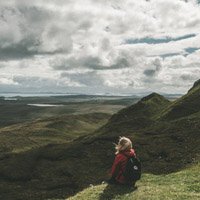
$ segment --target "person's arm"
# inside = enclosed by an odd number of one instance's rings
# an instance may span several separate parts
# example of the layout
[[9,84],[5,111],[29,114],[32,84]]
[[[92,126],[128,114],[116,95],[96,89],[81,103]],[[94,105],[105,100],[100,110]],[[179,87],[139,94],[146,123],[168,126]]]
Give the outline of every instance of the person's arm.
[[120,155],[117,155],[115,158],[114,162],[111,169],[111,177],[116,177],[117,173],[118,174],[120,167]]

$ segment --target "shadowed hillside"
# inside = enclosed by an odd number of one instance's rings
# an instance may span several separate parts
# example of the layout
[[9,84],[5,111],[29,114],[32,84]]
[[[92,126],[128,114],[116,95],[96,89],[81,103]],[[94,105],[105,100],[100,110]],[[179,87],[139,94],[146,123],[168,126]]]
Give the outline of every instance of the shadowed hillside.
[[107,124],[102,127],[91,135],[78,138],[66,144],[59,144],[49,145],[25,152],[16,154],[10,154],[2,158],[0,163],[1,191],[4,191],[4,198],[12,199],[20,197],[24,199],[28,199],[61,198],[74,193],[86,187],[91,183],[99,183],[107,178],[107,171],[110,167],[112,163],[114,154],[113,147],[113,142],[117,142],[118,136],[123,135],[130,137],[133,141],[136,152],[143,164],[143,172],[158,174],[166,174],[177,171],[198,161],[200,153],[200,142],[199,138],[200,130],[200,89],[198,81],[191,90],[184,96],[176,101],[171,103],[163,97],[154,93],[144,98],[136,104],[121,110],[110,119]]
[[129,107],[125,108],[121,110],[116,114],[113,115],[107,124],[98,131],[102,133],[101,134],[105,133],[105,134],[109,133],[109,137],[113,132],[115,136],[115,134],[118,133],[124,134],[124,130],[126,134],[131,131],[136,130],[144,129],[154,124],[156,116],[172,103],[171,102],[162,96],[158,94],[154,93],[151,94],[143,98],[137,103]]

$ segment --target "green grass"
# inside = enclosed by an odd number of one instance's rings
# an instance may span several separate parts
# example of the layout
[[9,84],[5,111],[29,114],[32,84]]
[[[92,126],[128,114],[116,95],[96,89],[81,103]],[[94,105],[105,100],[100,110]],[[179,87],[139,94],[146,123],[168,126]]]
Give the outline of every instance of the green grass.
[[67,199],[72,200],[130,200],[187,200],[189,199],[196,200],[200,199],[200,173],[199,175],[200,168],[200,164],[194,166],[179,172],[173,173],[166,175],[158,175],[144,174],[141,180],[137,182],[137,189],[133,191],[133,188],[126,188],[126,187],[103,184],[95,186],[91,186],[73,197]]
[[74,115],[65,115],[57,116],[49,118],[40,119],[30,122],[9,126],[0,129],[0,155],[6,153],[10,152],[17,153],[29,150],[37,147],[44,146],[51,143],[57,144],[61,143],[65,143],[75,139],[78,137],[90,134],[95,130],[105,124],[110,117],[110,115],[105,113],[88,113],[90,114]]

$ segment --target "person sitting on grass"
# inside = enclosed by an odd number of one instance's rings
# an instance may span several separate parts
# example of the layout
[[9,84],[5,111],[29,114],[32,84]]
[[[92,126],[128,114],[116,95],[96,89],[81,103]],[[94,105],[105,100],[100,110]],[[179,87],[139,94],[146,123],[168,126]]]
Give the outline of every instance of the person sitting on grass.
[[120,137],[119,140],[118,145],[117,143],[115,147],[116,151],[115,155],[116,154],[114,162],[111,169],[111,177],[108,182],[110,184],[118,184],[132,186],[134,187],[135,186],[135,182],[133,181],[134,182],[127,181],[126,176],[125,178],[124,174],[128,160],[132,157],[136,157],[136,154],[133,148],[132,147],[132,143],[130,139],[125,137]]

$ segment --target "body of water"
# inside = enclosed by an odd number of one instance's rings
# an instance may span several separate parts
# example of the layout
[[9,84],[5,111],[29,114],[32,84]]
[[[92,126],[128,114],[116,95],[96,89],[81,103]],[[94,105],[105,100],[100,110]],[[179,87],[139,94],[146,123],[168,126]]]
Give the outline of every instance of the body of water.
[[56,96],[66,96],[75,95],[77,94],[63,93],[0,93],[0,97],[7,97],[5,98],[14,97],[18,97],[16,96],[25,97],[41,97]]
[[63,106],[65,105],[59,104],[26,104],[30,106],[43,107],[56,107]]

